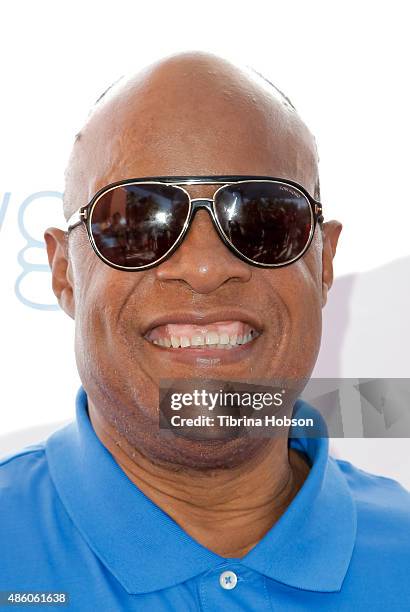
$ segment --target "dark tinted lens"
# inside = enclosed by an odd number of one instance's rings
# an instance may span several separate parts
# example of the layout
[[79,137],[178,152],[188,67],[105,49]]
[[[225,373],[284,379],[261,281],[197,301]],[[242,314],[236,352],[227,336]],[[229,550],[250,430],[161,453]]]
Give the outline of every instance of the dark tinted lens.
[[91,223],[92,234],[98,251],[111,263],[129,268],[148,265],[160,259],[174,245],[181,233],[189,211],[189,199],[186,193],[178,187],[152,184],[135,184],[116,187],[102,195],[92,210]]
[[216,215],[223,230],[236,249],[253,261],[263,264],[279,264],[291,261],[301,253],[309,240],[312,224],[311,207],[306,197],[298,190],[288,185],[281,183],[257,182],[247,182],[227,186],[217,193],[215,200]]

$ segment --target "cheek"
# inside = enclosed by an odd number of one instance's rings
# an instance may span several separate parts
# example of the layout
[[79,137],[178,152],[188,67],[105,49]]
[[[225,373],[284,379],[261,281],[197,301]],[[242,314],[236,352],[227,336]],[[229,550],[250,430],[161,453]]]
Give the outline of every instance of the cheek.
[[110,268],[96,256],[87,243],[80,241],[72,251],[72,263],[76,311],[75,322],[75,354],[79,375],[84,388],[102,409],[106,406],[116,407],[105,415],[112,421],[123,413],[125,420],[136,405],[140,406],[142,411],[149,414],[151,407],[157,403],[157,392],[151,383],[144,362],[140,357],[144,340],[139,332],[141,325],[140,303],[147,310],[153,298],[154,276],[149,271],[141,273],[128,273]]
[[297,288],[293,302],[293,322],[295,349],[300,357],[300,361],[305,363],[306,374],[310,374],[315,364],[320,347],[322,328],[322,311],[321,250],[316,237],[305,257],[298,261],[294,271],[295,277],[295,284]]
[[310,376],[316,362],[320,346],[322,326],[321,293],[321,256],[317,244],[313,243],[307,254],[302,259],[287,267],[278,270],[274,288],[280,296],[286,310],[287,324],[285,333],[282,340],[281,361],[279,367],[282,375],[292,378],[304,378]]
[[317,287],[319,293],[321,292],[322,284],[322,256],[323,246],[321,230],[317,226],[315,233],[312,243],[305,257],[302,261],[304,261],[306,265],[310,272],[311,276]]
[[83,384],[89,386],[94,383],[107,389],[114,385],[124,386],[123,374],[120,365],[125,349],[119,333],[119,321],[121,316],[122,308],[126,307],[127,299],[140,289],[136,286],[139,279],[134,275],[113,269],[103,263],[92,253],[88,253],[81,249],[76,254],[73,261],[73,273],[75,280],[74,288],[76,309],[75,326],[75,350],[78,369]]

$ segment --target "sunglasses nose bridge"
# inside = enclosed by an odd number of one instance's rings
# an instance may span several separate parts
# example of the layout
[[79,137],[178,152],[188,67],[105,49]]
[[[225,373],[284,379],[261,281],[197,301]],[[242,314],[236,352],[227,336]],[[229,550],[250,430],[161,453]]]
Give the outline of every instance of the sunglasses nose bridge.
[[194,218],[196,213],[201,209],[207,210],[215,226],[216,225],[213,207],[213,198],[192,198],[191,201],[191,212],[189,218],[189,225],[191,224]]
[[191,198],[192,211],[192,215],[194,215],[198,210],[202,208],[207,210],[212,213],[213,211],[213,199],[211,198],[193,198],[192,200]]
[[191,211],[189,221],[190,226],[197,211],[203,209],[207,210],[210,216],[214,226],[221,238],[226,244],[226,238],[224,234],[219,225],[215,216],[213,205],[214,201],[212,198],[192,198],[191,201]]
[[191,224],[193,220],[195,215],[198,210],[203,209],[207,210],[216,229],[221,236],[221,231],[218,223],[216,219],[213,206],[214,202],[213,198],[192,198],[191,201],[191,212],[190,216],[189,225]]

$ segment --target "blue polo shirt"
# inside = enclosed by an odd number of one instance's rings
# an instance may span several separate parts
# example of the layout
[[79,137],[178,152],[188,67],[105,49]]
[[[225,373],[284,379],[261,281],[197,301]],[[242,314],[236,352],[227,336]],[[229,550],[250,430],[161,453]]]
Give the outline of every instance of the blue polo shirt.
[[[171,518],[151,501],[131,482],[96,436],[88,417],[86,392],[80,387],[76,402],[76,420],[50,436],[46,442],[30,446],[0,461],[0,591],[69,593],[69,602],[65,609],[80,611],[98,610],[102,612],[131,611],[223,612],[236,611],[347,611],[358,610],[392,612],[410,610],[410,494],[392,480],[368,474],[343,461],[329,458],[327,438],[293,439],[290,444],[306,453],[312,468],[303,486],[284,514],[257,545],[243,559],[228,559],[217,555],[194,540]],[[39,604],[34,609],[57,609],[55,605]]]

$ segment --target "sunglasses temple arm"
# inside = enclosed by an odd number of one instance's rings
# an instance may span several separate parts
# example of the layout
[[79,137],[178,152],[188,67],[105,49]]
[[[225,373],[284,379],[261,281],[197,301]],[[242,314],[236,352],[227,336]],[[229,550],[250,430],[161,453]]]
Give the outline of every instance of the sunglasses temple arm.
[[315,200],[313,200],[314,211],[315,217],[317,222],[321,224],[324,220],[324,217],[322,213],[323,212],[321,203]]
[[73,229],[82,223],[87,219],[87,207],[82,207],[70,216],[70,217],[67,221],[67,232],[71,231]]
[[67,230],[67,234],[68,233],[75,228],[83,224],[83,220],[82,220],[70,225],[68,225],[66,232]]

